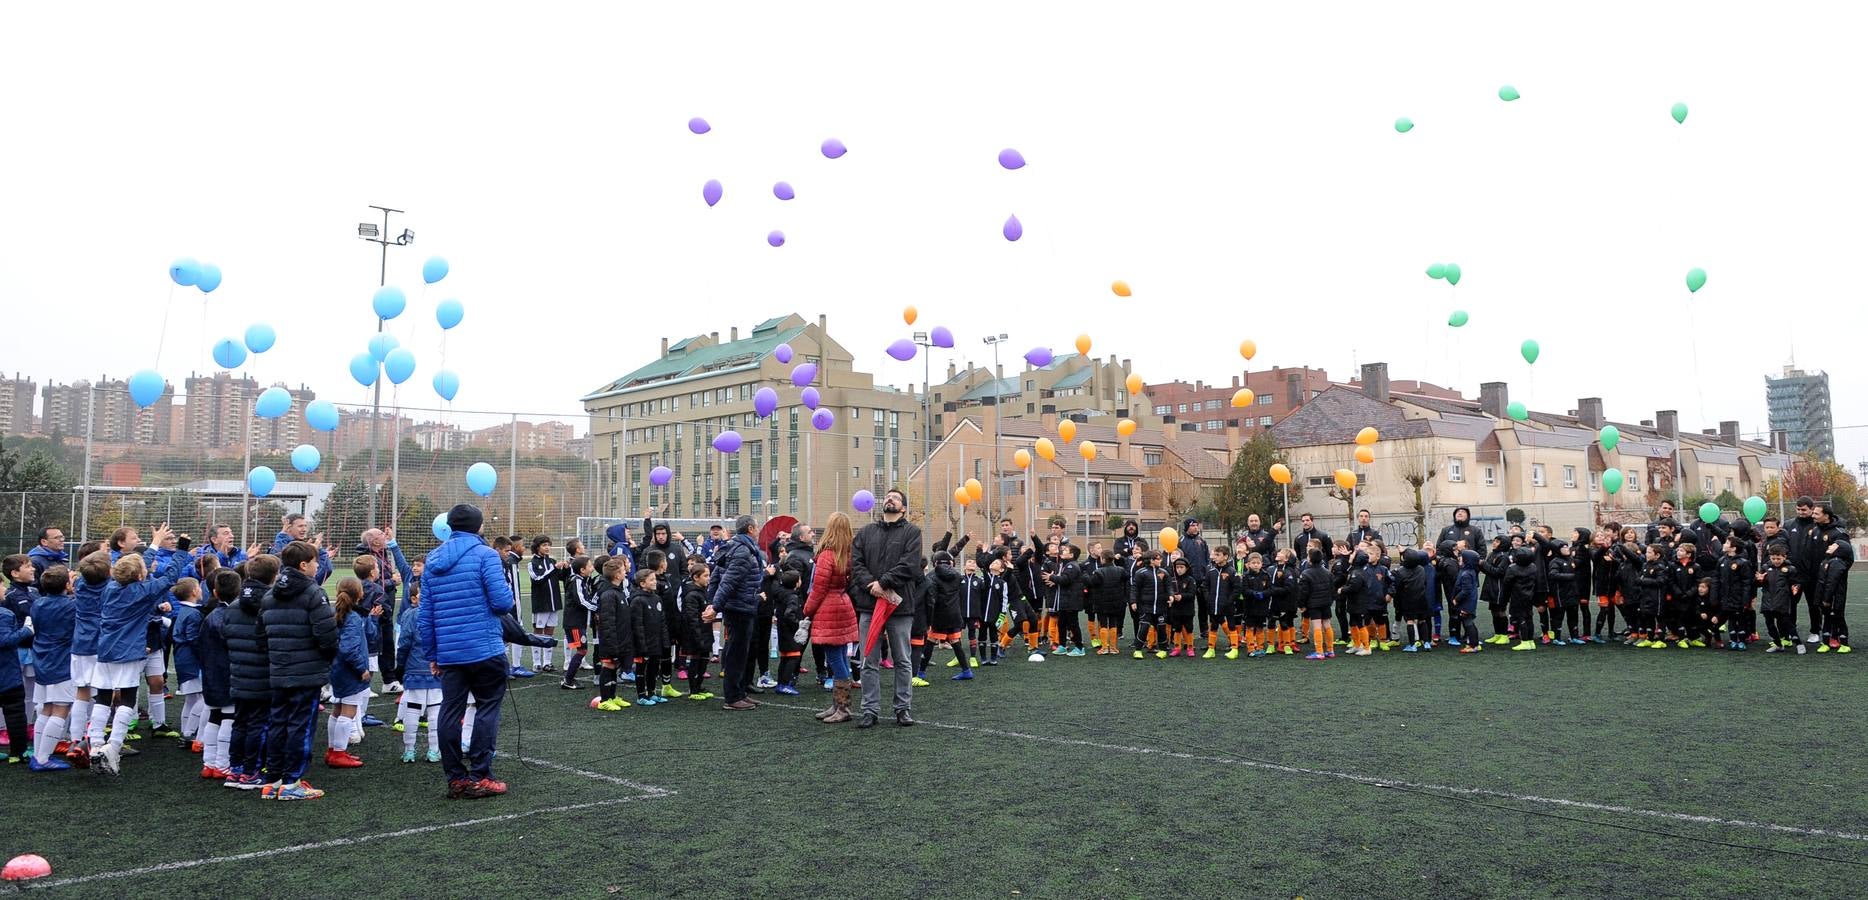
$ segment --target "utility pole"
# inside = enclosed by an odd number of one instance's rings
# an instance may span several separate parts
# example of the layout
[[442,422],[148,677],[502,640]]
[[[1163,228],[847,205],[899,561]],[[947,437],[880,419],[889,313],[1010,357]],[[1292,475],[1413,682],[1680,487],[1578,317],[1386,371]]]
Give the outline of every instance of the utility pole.
[[[390,245],[407,246],[412,244],[414,239],[413,232],[405,228],[401,234],[393,238],[389,237],[389,218],[392,213],[400,214],[404,211],[373,205],[369,207],[383,212],[383,224],[380,229],[373,223],[359,223],[358,234],[361,239],[377,243],[381,246],[381,260],[379,270],[379,288],[386,285],[386,270],[387,250]],[[378,504],[378,462],[381,388],[383,378],[379,376],[374,383],[370,435],[370,511],[368,527],[377,527],[376,512]],[[377,334],[384,332],[384,320],[378,317]]]
[[1001,383],[999,355],[999,345],[1009,339],[1006,334],[984,337],[983,342],[992,347],[994,362],[991,378],[993,395],[994,450],[991,480],[987,486],[986,503],[987,524],[984,534],[991,534],[993,525],[992,518],[997,515],[995,501],[1000,479],[1001,451],[1001,422],[1003,415],[1002,404],[1004,396]]

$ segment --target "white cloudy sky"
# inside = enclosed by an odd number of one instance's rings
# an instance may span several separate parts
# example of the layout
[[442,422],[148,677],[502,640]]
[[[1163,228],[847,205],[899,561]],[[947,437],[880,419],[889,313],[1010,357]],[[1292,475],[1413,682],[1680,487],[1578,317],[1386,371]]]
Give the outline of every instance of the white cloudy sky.
[[[455,295],[469,310],[449,349],[465,408],[575,412],[577,397],[654,353],[660,337],[741,326],[787,311],[830,315],[834,333],[895,382],[919,381],[920,367],[881,356],[910,301],[981,361],[980,334],[1008,331],[1015,347],[1067,346],[1080,330],[1151,378],[1222,379],[1236,371],[1238,339],[1256,338],[1260,364],[1317,364],[1346,379],[1357,361],[1388,360],[1396,377],[1512,382],[1514,397],[1561,412],[1580,395],[1604,395],[1610,417],[1632,420],[1675,406],[1689,428],[1737,417],[1748,433],[1764,428],[1763,377],[1789,360],[1831,372],[1842,460],[1868,457],[1862,354],[1863,155],[1864,11],[1847,4],[1008,4],[1002,3],[749,5],[531,4],[487,9],[378,2],[293,10],[272,6],[16,5],[5,12],[0,298],[14,321],[3,367],[62,380],[153,365],[173,256],[217,261],[226,281],[209,299],[177,290],[160,368],[173,379],[208,364],[205,343],[263,319],[285,333],[261,376],[301,378],[337,400],[364,400],[343,369],[370,329],[377,249],[353,236],[372,202],[404,208],[418,243],[392,260],[391,280],[410,287],[422,386],[435,360],[434,300]],[[455,274],[421,299],[419,264],[438,252]],[[1431,261],[1459,262],[1466,279],[1455,288],[1421,274]],[[1031,165],[1007,173],[994,160],[1001,147],[1019,147]],[[723,180],[727,199],[711,210],[699,198],[707,178]],[[1534,378],[1517,354],[1525,337],[1543,343]],[[1690,299],[1682,277],[1697,265],[1711,283]],[[1455,334],[1443,324],[1452,308],[1470,310],[1473,324]],[[832,135],[851,148],[834,163],[816,151]],[[1016,245],[998,235],[1010,213],[1027,227]],[[1135,285],[1129,302],[1108,293],[1115,277]],[[704,138],[683,127],[696,114],[715,125]],[[789,204],[769,192],[783,178],[799,192]],[[1667,116],[1675,100],[1691,105],[1684,127]],[[776,251],[763,238],[776,227],[791,239]],[[1507,105],[1495,93],[1508,82],[1524,97]]]

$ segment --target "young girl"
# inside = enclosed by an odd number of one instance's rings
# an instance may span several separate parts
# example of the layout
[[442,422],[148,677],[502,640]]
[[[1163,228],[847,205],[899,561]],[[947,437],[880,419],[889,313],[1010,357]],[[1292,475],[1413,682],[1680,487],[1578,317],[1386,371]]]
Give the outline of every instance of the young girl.
[[403,691],[400,697],[398,717],[402,727],[403,751],[401,757],[402,763],[413,763],[416,759],[416,743],[421,719],[429,718],[429,743],[425,759],[431,763],[440,762],[439,739],[440,731],[435,716],[441,705],[441,686],[439,678],[433,675],[423,648],[425,644],[420,633],[418,609],[422,600],[418,591],[410,591],[409,606],[403,611],[397,624],[398,658],[404,665]]
[[172,623],[173,662],[183,701],[180,723],[181,740],[190,745],[193,752],[200,752],[201,742],[196,739],[205,716],[205,709],[201,696],[201,669],[197,649],[203,616],[200,608],[202,595],[201,583],[193,578],[182,578],[172,591],[175,604],[170,615]]
[[1454,582],[1451,597],[1452,608],[1450,612],[1452,629],[1461,636],[1460,654],[1480,653],[1483,648],[1476,623],[1477,604],[1479,591],[1479,576],[1480,554],[1472,550],[1457,550],[1459,567]]
[[326,765],[332,768],[354,768],[363,766],[362,760],[347,751],[354,727],[359,730],[360,713],[371,695],[367,687],[370,679],[368,646],[362,614],[355,609],[363,600],[363,583],[355,577],[346,577],[339,582],[333,604],[338,636],[337,653],[331,664],[330,675],[334,706],[328,722]]
[[566,671],[560,687],[565,690],[579,690],[583,686],[575,680],[585,660],[591,616],[596,609],[600,581],[592,559],[580,555],[572,558],[570,565],[573,576],[570,583],[572,597],[565,605],[563,621],[567,654]]

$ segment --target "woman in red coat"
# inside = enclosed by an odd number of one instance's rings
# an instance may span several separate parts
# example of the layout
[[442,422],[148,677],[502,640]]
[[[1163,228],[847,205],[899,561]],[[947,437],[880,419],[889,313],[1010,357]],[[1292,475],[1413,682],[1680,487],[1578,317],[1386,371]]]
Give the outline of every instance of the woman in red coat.
[[850,567],[853,530],[848,517],[840,511],[830,516],[815,562],[808,598],[802,616],[810,622],[810,643],[823,647],[826,664],[833,678],[832,706],[815,714],[818,719],[828,724],[847,722],[852,718],[850,710],[851,676],[846,647],[858,639],[858,620],[847,591],[847,580]]

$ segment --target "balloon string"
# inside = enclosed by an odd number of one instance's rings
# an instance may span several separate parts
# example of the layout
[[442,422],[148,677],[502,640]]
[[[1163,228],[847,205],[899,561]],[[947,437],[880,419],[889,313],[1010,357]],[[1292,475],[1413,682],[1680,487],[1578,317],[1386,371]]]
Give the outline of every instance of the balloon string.
[[159,333],[155,357],[155,368],[159,368],[165,340],[175,286],[172,282],[169,288],[168,295],[165,305],[161,329]]
[[1689,295],[1686,306],[1689,322],[1688,332],[1694,378],[1693,379],[1698,397],[1698,411],[1701,422],[1705,422],[1706,418],[1704,407],[1703,385],[1700,370],[1697,348],[1696,319],[1692,302]]

